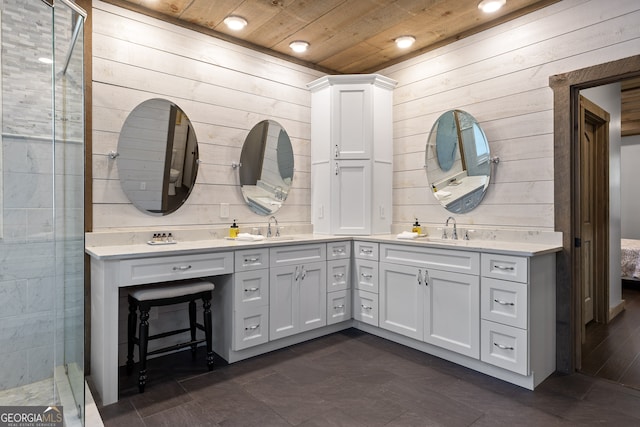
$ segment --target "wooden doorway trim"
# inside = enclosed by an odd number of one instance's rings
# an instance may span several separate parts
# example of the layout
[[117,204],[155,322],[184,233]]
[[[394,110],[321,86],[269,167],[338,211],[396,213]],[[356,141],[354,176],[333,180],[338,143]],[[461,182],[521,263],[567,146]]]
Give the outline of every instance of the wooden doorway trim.
[[574,199],[575,153],[571,147],[575,147],[579,111],[578,104],[580,90],[611,83],[632,77],[640,76],[640,54],[623,59],[556,75],[550,77],[549,82],[554,94],[554,214],[555,230],[563,233],[563,249],[557,256],[556,280],[557,284],[556,369],[561,372],[571,373],[579,366],[581,355],[580,347],[582,338],[579,283],[576,282],[573,274],[576,260],[574,246],[576,236],[574,223],[576,200]]

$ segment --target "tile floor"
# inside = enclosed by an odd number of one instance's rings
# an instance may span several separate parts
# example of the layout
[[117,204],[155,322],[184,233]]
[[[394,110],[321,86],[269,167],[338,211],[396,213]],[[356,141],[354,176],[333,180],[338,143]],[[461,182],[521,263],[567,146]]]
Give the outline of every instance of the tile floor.
[[617,316],[607,325],[591,323],[587,325],[585,343],[582,347],[582,372],[620,383],[640,390],[640,282],[623,282],[622,297],[625,301],[625,310]]
[[144,394],[137,394],[136,374],[129,378],[121,376],[121,394],[119,402],[104,407],[97,402],[105,426],[324,426],[510,426],[601,425],[640,426],[640,392],[608,381],[581,374],[552,376],[532,392],[383,339],[352,329],[338,333],[230,365],[219,363],[213,372],[206,372],[203,353],[193,363],[188,352],[161,357],[150,362],[147,389]]

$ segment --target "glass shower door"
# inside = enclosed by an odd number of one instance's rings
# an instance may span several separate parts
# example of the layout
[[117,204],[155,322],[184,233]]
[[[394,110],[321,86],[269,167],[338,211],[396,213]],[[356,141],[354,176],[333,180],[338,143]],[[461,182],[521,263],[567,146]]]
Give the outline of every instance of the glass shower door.
[[[56,274],[55,278],[58,295],[63,295],[63,303],[57,320],[62,322],[62,335],[57,341],[62,351],[62,361],[66,377],[58,380],[67,380],[71,391],[80,423],[84,424],[85,383],[84,376],[84,154],[84,87],[83,34],[84,18],[83,11],[70,2],[55,0],[54,5],[53,23],[54,65],[53,69],[54,95],[54,215]],[[72,408],[65,407],[65,412],[72,412]]]

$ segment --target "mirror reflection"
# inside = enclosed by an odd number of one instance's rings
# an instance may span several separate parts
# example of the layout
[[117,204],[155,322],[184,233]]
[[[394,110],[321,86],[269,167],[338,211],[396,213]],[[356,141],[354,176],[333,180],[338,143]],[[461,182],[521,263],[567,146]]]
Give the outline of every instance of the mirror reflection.
[[490,180],[491,169],[489,144],[483,131],[473,116],[461,110],[450,110],[440,116],[431,129],[427,145],[425,162],[427,175],[433,194],[443,207],[453,213],[465,213],[475,208],[483,198]]
[[255,125],[246,137],[241,153],[240,162],[240,180],[241,190],[245,201],[251,210],[260,215],[270,215],[279,210],[287,197],[292,183],[294,168],[294,157],[291,142],[287,133],[280,124],[272,120],[264,120]]
[[166,215],[178,209],[187,199],[195,183],[198,166],[198,156],[197,139],[191,123],[183,111],[172,102],[162,99],[150,99],[137,106],[129,115],[125,121],[118,140],[118,157],[117,164],[121,187],[131,202],[141,211],[153,215]]

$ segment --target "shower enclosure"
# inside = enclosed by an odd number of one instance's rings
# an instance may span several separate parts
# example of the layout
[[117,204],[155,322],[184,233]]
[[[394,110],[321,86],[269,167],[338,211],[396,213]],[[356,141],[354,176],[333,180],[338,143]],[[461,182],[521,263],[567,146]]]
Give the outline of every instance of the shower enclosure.
[[86,13],[69,0],[0,0],[0,114],[2,131],[0,151],[0,313],[0,406],[62,406],[66,425],[84,425],[84,138],[83,27]]

